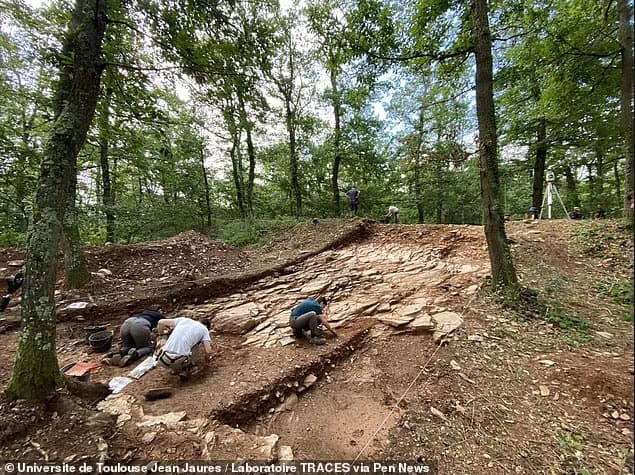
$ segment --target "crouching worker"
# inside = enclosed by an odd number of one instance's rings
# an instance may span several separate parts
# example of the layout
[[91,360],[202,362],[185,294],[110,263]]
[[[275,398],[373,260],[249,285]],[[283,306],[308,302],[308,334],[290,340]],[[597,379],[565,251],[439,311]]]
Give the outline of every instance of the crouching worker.
[[152,331],[164,317],[160,311],[150,310],[146,309],[141,313],[126,319],[120,329],[121,346],[119,352],[120,358],[118,361],[114,360],[115,363],[122,367],[147,355],[152,353],[154,349],[154,345],[152,337]]
[[306,299],[293,309],[290,317],[289,324],[297,338],[304,338],[304,331],[310,330],[311,336],[310,343],[317,345],[322,345],[327,342],[323,337],[323,331],[321,327],[321,323],[336,337],[339,335],[331,328],[327,320],[326,309],[328,302],[325,297],[320,297],[316,300],[311,298]]
[[24,280],[24,275],[20,272],[16,274],[9,276],[6,280],[8,293],[0,298],[0,312],[3,312],[7,307],[11,300],[13,294],[17,292],[20,288]]
[[161,334],[165,329],[172,330],[165,344],[157,352],[155,356],[159,365],[170,369],[172,373],[177,375],[182,379],[187,379],[201,367],[208,365],[212,355],[211,340],[209,333],[209,321],[205,320],[204,324],[189,318],[182,317],[171,319],[164,319],[159,322],[156,333]]

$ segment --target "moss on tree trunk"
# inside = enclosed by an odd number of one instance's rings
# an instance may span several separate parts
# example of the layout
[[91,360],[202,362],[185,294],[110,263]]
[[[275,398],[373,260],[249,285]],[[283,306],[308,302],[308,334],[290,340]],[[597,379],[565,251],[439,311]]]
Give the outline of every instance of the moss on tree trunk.
[[47,140],[36,193],[32,224],[28,240],[25,264],[25,278],[22,303],[22,330],[12,377],[6,390],[10,397],[32,400],[41,400],[53,392],[61,382],[56,354],[54,295],[58,252],[62,238],[64,218],[75,173],[77,156],[83,144],[95,110],[103,66],[101,60],[101,46],[106,26],[107,0],[76,0],[68,30],[64,38],[61,58],[72,58],[72,62],[67,60],[62,62],[55,100],[55,120]]
[[64,216],[64,257],[65,279],[65,288],[70,289],[78,289],[86,285],[90,279],[86,259],[81,244],[78,220],[78,211],[75,203],[76,195],[76,167],[71,167],[74,169],[69,171],[70,177],[67,198],[67,204]]
[[58,209],[48,206],[34,210],[34,220],[39,225],[31,230],[27,252],[24,291],[22,302],[22,327],[13,374],[7,389],[8,396],[32,400],[41,400],[51,393],[61,382],[56,354],[55,339],[55,312],[54,301],[55,271],[57,259],[57,251],[61,236],[61,228]]

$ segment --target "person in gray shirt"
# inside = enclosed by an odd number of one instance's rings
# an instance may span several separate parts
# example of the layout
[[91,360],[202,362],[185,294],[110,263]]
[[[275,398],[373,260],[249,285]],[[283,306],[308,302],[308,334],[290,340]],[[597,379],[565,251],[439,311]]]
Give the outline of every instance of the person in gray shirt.
[[351,212],[356,215],[358,211],[360,192],[354,185],[350,190],[346,192],[347,197],[348,195]]
[[154,344],[152,336],[152,331],[164,317],[160,311],[146,309],[141,313],[133,316],[125,320],[120,329],[121,344],[119,353],[121,358],[118,362],[119,366],[123,366],[142,357],[152,353],[154,349]]

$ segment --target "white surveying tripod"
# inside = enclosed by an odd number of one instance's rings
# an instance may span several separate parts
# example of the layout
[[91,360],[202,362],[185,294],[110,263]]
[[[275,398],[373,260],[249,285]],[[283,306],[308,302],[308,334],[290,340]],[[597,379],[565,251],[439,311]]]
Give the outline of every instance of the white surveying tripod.
[[553,197],[555,193],[566,215],[567,219],[571,219],[562,200],[560,195],[554,182],[555,180],[554,173],[551,171],[547,171],[546,176],[547,185],[543,198],[540,214],[540,219],[542,219],[543,209],[544,211],[545,199],[547,202],[547,218],[552,219]]

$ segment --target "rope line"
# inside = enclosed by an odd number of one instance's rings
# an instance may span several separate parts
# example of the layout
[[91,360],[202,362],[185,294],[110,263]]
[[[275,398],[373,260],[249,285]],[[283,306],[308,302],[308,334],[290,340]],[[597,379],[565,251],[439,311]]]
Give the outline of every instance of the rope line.
[[[414,384],[424,371],[429,363],[438,351],[444,342],[445,338],[441,338],[438,345],[434,351],[430,356],[421,369],[396,403],[389,413],[381,423],[378,428],[369,439],[352,462],[354,463],[357,461],[364,451],[367,448],[389,419],[397,408],[400,403],[410,390]],[[475,293],[462,308],[463,316],[470,311],[468,308],[478,295],[478,293]]]
[[389,413],[384,419],[379,426],[372,436],[367,441],[353,461],[353,465],[357,461],[364,451],[370,444],[386,423],[398,407],[400,403],[410,390],[414,384],[424,371],[429,363],[442,345],[444,340],[442,338],[435,350],[430,356],[419,372],[415,377],[399,399]]

